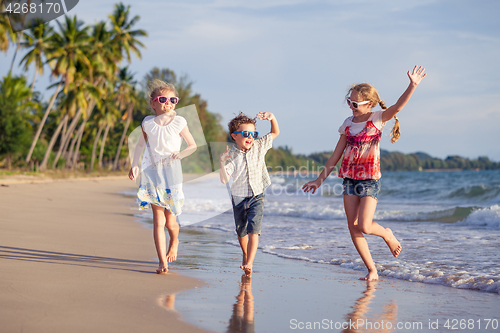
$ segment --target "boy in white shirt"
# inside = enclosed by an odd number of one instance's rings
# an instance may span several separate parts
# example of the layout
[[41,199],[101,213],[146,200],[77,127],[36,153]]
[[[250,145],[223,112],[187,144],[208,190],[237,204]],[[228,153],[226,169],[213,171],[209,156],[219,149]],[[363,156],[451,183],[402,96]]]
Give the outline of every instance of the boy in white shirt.
[[279,134],[278,122],[273,114],[268,112],[261,112],[257,114],[256,119],[271,121],[271,132],[258,139],[258,134],[255,130],[255,120],[248,117],[241,113],[229,122],[229,131],[236,144],[232,148],[228,148],[220,157],[220,176],[222,183],[226,184],[232,176],[234,181],[231,187],[232,202],[237,235],[244,256],[240,267],[247,275],[251,275],[254,259],[257,251],[264,205],[264,192],[271,182],[265,163],[265,155],[272,146],[272,142]]

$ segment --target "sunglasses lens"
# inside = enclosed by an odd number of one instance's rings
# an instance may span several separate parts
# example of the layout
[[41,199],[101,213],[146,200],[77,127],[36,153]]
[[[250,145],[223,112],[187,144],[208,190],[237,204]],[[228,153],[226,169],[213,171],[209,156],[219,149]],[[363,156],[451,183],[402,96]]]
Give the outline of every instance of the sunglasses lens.
[[167,99],[166,97],[159,97],[158,99],[159,103],[164,104],[162,103],[166,103]]
[[257,139],[258,135],[258,131],[257,133],[256,131],[252,133],[253,138],[256,139]]
[[172,104],[177,104],[179,100],[180,99],[176,97],[172,97],[171,96],[170,101]]

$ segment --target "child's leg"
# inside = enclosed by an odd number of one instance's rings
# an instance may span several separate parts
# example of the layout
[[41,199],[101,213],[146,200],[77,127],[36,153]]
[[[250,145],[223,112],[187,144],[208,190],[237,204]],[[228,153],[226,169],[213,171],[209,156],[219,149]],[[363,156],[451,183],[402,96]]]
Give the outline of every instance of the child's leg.
[[360,205],[360,198],[356,195],[343,195],[344,202],[344,206],[348,222],[348,226],[352,241],[355,247],[369,272],[364,279],[369,281],[378,279],[377,271],[370,252],[368,246],[367,242],[365,238],[359,228],[358,223],[358,216]]
[[246,264],[242,265],[240,268],[244,270],[246,275],[250,275],[252,273],[253,263],[253,262],[255,258],[258,247],[259,238],[259,234],[251,233],[250,233],[246,236],[248,236],[247,255],[247,260]]
[[168,263],[166,255],[166,239],[164,230],[166,221],[163,208],[153,204],[151,206],[153,213],[154,230],[153,231],[154,240],[157,253],[159,260],[159,267],[157,270],[158,274],[162,273],[166,273],[168,270]]
[[179,241],[178,237],[179,233],[179,225],[176,220],[176,216],[172,215],[167,209],[164,209],[164,214],[166,221],[166,225],[170,238],[168,252],[166,256],[167,262],[171,262],[176,260],[178,249]]
[[247,235],[243,237],[239,237],[238,235],[238,239],[242,252],[242,264],[240,267],[240,268],[247,264],[247,259],[248,241],[248,235]]
[[397,257],[401,251],[402,247],[393,234],[391,228],[385,228],[375,222],[373,222],[373,218],[377,204],[377,200],[369,196],[361,197],[360,201],[358,215],[358,227],[360,231],[364,233],[378,236],[383,238],[390,250],[394,257]]
[[258,248],[259,236],[261,232],[261,224],[263,216],[264,202],[265,198],[263,193],[253,197],[249,200],[247,212],[248,225],[247,226],[248,237],[247,254],[247,260],[246,264],[239,267],[244,270],[246,275],[251,275],[253,267],[253,262],[255,258],[256,254]]

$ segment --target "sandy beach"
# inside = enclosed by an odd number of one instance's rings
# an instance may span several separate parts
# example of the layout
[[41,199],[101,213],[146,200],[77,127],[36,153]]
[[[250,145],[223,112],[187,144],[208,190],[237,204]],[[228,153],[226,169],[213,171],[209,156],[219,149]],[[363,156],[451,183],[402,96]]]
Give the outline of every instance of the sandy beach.
[[66,180],[37,183],[21,183],[0,179],[0,291],[0,320],[3,332],[204,332],[204,330],[181,321],[178,313],[168,310],[159,304],[162,296],[202,285],[202,281],[172,272],[162,276],[155,274],[156,254],[150,230],[144,228],[134,220],[130,207],[130,199],[123,197],[119,192],[133,189],[135,185],[125,177],[121,179],[104,179]]
[[[305,331],[364,332],[447,332],[451,331],[498,332],[500,297],[499,293],[490,293],[383,277],[378,282],[368,283],[358,280],[363,272],[332,265],[282,258],[259,250],[254,265],[255,271],[251,279],[242,277],[240,252],[231,229],[233,222],[230,212],[216,214],[205,195],[211,194],[214,203],[225,201],[214,192],[219,183],[214,175],[184,184],[187,200],[184,214],[180,216],[181,225],[179,257],[171,266],[169,274],[161,276],[154,273],[157,264],[148,212],[138,214],[132,207],[135,185],[126,179],[108,179],[64,180],[30,184],[22,184],[0,179],[1,212],[0,217],[0,297],[2,332],[197,332],[282,332]],[[271,237],[276,216],[266,216],[268,228],[262,242]],[[298,227],[304,217],[286,217],[286,223],[293,228]],[[192,210],[204,203],[207,210]],[[212,216],[204,220],[200,218],[203,214]],[[201,197],[193,201],[196,191]],[[199,222],[188,224],[191,218]],[[218,191],[225,193],[223,185]]]

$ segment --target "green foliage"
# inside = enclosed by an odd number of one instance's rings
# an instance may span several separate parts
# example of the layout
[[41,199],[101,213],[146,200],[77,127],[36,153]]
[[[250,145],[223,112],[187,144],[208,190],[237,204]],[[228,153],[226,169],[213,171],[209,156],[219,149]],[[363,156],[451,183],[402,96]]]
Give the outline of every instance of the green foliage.
[[[455,169],[465,170],[474,169],[500,169],[500,162],[496,162],[490,161],[488,157],[482,157],[472,160],[458,156],[449,156],[444,160],[432,157],[426,153],[420,152],[409,154],[405,154],[398,152],[390,152],[385,150],[381,150],[381,171],[415,171],[432,170]],[[270,150],[266,156],[266,163],[268,167],[274,171],[279,171],[288,172],[309,170],[310,171],[320,172],[330,157],[333,152],[331,151],[313,153],[308,155],[294,155],[291,149],[286,146]],[[336,170],[340,169],[341,159],[336,166]]]
[[31,127],[28,121],[29,116],[28,112],[30,107],[36,107],[35,103],[28,101],[32,94],[24,76],[16,77],[12,77],[9,73],[0,83],[0,155],[6,155],[9,165],[13,154],[20,153],[25,147],[29,145],[31,137]]

